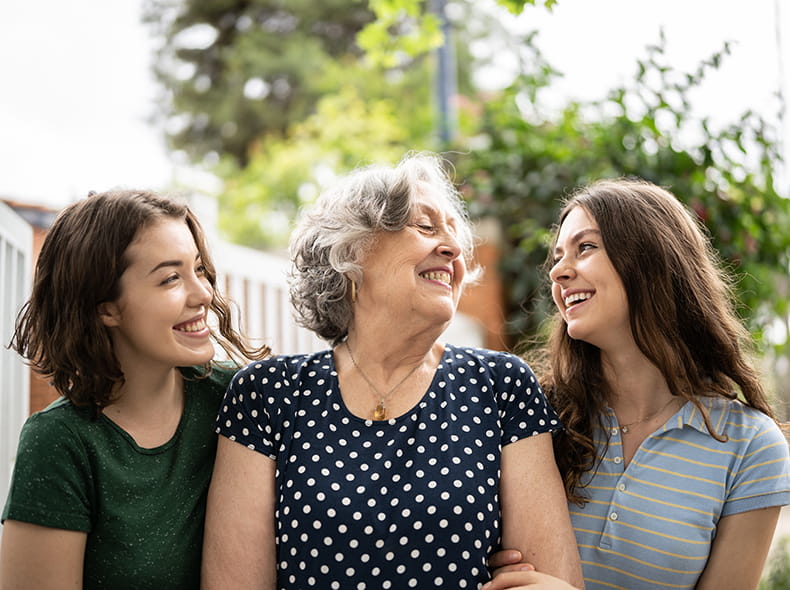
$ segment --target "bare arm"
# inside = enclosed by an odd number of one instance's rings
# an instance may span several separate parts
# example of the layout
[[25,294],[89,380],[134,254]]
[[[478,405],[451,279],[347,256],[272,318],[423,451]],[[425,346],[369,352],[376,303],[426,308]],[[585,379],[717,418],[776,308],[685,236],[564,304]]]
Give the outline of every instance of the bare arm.
[[8,519],[3,526],[2,542],[0,546],[0,587],[4,590],[81,590],[83,586],[83,566],[87,534],[83,532],[51,528]]
[[229,588],[240,590],[271,590],[276,587],[275,514],[275,462],[266,456],[220,435],[215,465],[208,496],[203,555],[201,588],[205,590],[223,590]]
[[720,520],[708,562],[699,581],[696,586],[696,590],[752,590],[757,589],[765,560],[768,553],[780,511],[780,507],[770,507],[727,516]]
[[502,543],[505,548],[519,550],[525,562],[533,565],[538,572],[549,574],[580,588],[584,587],[579,555],[571,526],[563,485],[555,462],[550,434],[546,433],[526,438],[505,446],[502,453],[502,473],[500,487],[500,494],[502,510]]
[[494,579],[483,586],[481,590],[564,590],[576,590],[577,587],[570,584],[553,576],[533,571],[522,571],[518,572],[506,572],[497,574]]

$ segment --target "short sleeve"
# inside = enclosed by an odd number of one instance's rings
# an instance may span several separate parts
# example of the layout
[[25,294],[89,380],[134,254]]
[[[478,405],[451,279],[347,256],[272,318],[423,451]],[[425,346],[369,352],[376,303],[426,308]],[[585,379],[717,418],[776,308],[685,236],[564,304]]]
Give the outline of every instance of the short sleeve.
[[503,434],[501,444],[505,445],[533,435],[560,430],[562,425],[557,415],[548,402],[531,368],[522,359],[507,353],[501,353],[498,357],[494,357],[496,378],[495,385]]
[[47,527],[89,532],[92,527],[93,484],[88,454],[79,437],[62,421],[45,411],[33,415],[27,420],[21,432],[16,461],[2,520],[15,520]]
[[218,414],[215,432],[272,458],[276,458],[276,443],[273,425],[273,420],[276,416],[274,396],[281,396],[288,381],[287,376],[273,358],[266,361],[251,363],[236,373],[229,384]]
[[788,450],[788,443],[781,430],[770,418],[760,415],[760,421],[755,425],[756,434],[749,443],[736,472],[732,474],[733,482],[721,516],[763,508],[790,504],[790,454]]

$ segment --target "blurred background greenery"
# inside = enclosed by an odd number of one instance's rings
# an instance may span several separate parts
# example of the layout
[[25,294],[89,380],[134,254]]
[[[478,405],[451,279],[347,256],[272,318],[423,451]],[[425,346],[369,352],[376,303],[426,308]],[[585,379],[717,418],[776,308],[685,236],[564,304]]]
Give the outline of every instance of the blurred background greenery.
[[[550,306],[543,271],[547,237],[562,196],[579,185],[602,177],[637,176],[669,188],[694,210],[707,227],[724,262],[735,275],[740,309],[758,344],[780,416],[786,420],[790,386],[790,280],[790,201],[779,190],[776,175],[782,163],[780,128],[786,102],[780,94],[775,114],[748,110],[724,124],[694,113],[691,96],[733,51],[729,41],[688,71],[678,70],[667,56],[664,36],[646,41],[642,54],[634,57],[633,78],[612,88],[603,99],[562,103],[543,98],[562,74],[542,56],[533,31],[514,33],[507,20],[526,9],[552,11],[554,1],[503,0],[485,9],[473,0],[322,0],[144,0],[145,21],[161,42],[155,65],[162,96],[158,118],[171,147],[221,179],[219,224],[225,238],[255,248],[282,249],[300,206],[311,201],[336,176],[356,166],[376,161],[394,162],[408,150],[438,150],[448,155],[474,218],[496,221],[502,234],[500,271],[506,288],[507,344],[513,348],[537,335]],[[474,75],[495,57],[469,51],[479,41],[494,43],[517,63],[509,84],[494,92],[476,87]]]
[[[24,201],[62,201],[114,186],[143,187],[217,195],[222,238],[251,247],[281,252],[301,206],[313,200],[334,178],[354,167],[376,161],[395,162],[408,150],[441,150],[453,163],[456,179],[480,228],[497,227],[507,323],[506,345],[513,349],[537,335],[550,307],[542,267],[548,233],[563,194],[596,178],[635,175],[668,187],[698,215],[736,280],[739,308],[759,346],[767,386],[780,419],[790,420],[790,174],[781,154],[788,154],[785,79],[790,76],[781,32],[790,33],[784,0],[596,0],[135,0],[128,2],[42,0],[9,4],[0,23],[0,72],[5,83],[0,100],[1,197]],[[790,590],[790,545],[777,541],[760,590]],[[151,102],[149,61],[156,78],[156,114],[141,132]],[[790,532],[790,513],[786,507],[775,540]],[[768,87],[777,89],[767,106],[755,98]],[[137,23],[139,3],[144,6],[145,31]],[[578,88],[571,98],[563,91],[569,84]],[[630,59],[630,76],[620,75]],[[658,23],[669,26],[666,40]]]

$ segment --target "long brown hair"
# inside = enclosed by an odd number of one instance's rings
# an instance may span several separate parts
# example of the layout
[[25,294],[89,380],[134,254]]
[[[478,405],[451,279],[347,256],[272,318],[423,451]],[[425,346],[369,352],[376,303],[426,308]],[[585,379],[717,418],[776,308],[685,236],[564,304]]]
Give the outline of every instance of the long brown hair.
[[[37,261],[32,294],[19,313],[10,346],[29,361],[36,371],[49,378],[57,391],[77,405],[90,406],[97,411],[111,401],[114,387],[123,382],[124,376],[113,349],[109,335],[99,317],[98,304],[116,300],[120,295],[120,278],[128,266],[127,248],[142,229],[163,218],[183,219],[193,236],[213,292],[210,309],[217,317],[217,331],[212,331],[212,337],[231,359],[260,358],[269,352],[267,347],[251,348],[234,328],[229,302],[216,290],[216,271],[209,253],[201,225],[191,210],[181,202],[147,191],[119,190],[98,194],[92,193],[61,211],[47,234]],[[210,363],[203,367],[206,375],[210,370]]]
[[[673,393],[692,402],[704,416],[707,429],[715,439],[725,440],[711,425],[707,411],[700,401],[701,396],[740,397],[744,403],[774,417],[750,357],[752,340],[736,312],[731,279],[725,271],[704,229],[690,212],[668,191],[645,181],[620,179],[600,181],[578,190],[565,201],[556,229],[560,227],[570,211],[581,206],[597,221],[605,249],[624,286],[628,301],[631,331],[642,353],[659,368]],[[541,376],[541,381],[553,406],[558,412],[566,428],[555,440],[555,450],[569,500],[584,503],[580,482],[583,474],[594,467],[598,459],[593,439],[594,427],[601,419],[610,391],[603,374],[599,349],[585,342],[569,338],[564,320],[556,313],[545,356],[551,368]]]

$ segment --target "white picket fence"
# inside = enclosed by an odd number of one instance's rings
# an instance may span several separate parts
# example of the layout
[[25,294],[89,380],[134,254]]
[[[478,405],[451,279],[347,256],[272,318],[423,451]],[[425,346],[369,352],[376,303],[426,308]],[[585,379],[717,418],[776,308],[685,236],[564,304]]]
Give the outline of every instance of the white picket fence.
[[10,341],[17,312],[28,296],[31,285],[31,259],[33,244],[33,232],[29,224],[6,205],[0,202],[0,510],[4,504],[13,467],[19,430],[29,412],[29,371],[20,356],[6,347]]
[[[189,195],[189,205],[196,214],[205,230],[218,274],[218,283],[223,293],[237,303],[241,311],[241,328],[248,338],[268,344],[275,354],[283,354],[318,351],[329,347],[328,343],[321,340],[310,331],[298,326],[294,319],[288,295],[287,278],[291,263],[286,256],[248,248],[232,244],[219,238],[216,233],[218,214],[217,199],[201,193]],[[459,312],[442,337],[443,341],[459,345],[479,347],[483,345],[484,336],[481,324]]]
[[322,350],[330,346],[310,331],[298,326],[293,318],[288,295],[287,276],[290,262],[284,257],[216,240],[211,247],[218,275],[218,284],[223,294],[232,300],[240,313],[240,329],[255,344],[267,343],[275,354],[284,354]]
[[[257,343],[263,342],[270,346],[274,354],[284,354],[324,350],[329,347],[328,343],[318,338],[314,333],[297,325],[294,319],[288,295],[287,279],[290,263],[285,257],[216,240],[211,246],[218,274],[218,283],[224,294],[237,304],[241,312],[241,327],[243,332]],[[442,336],[442,341],[465,346],[482,347],[484,337],[481,324],[458,312],[453,321]]]

